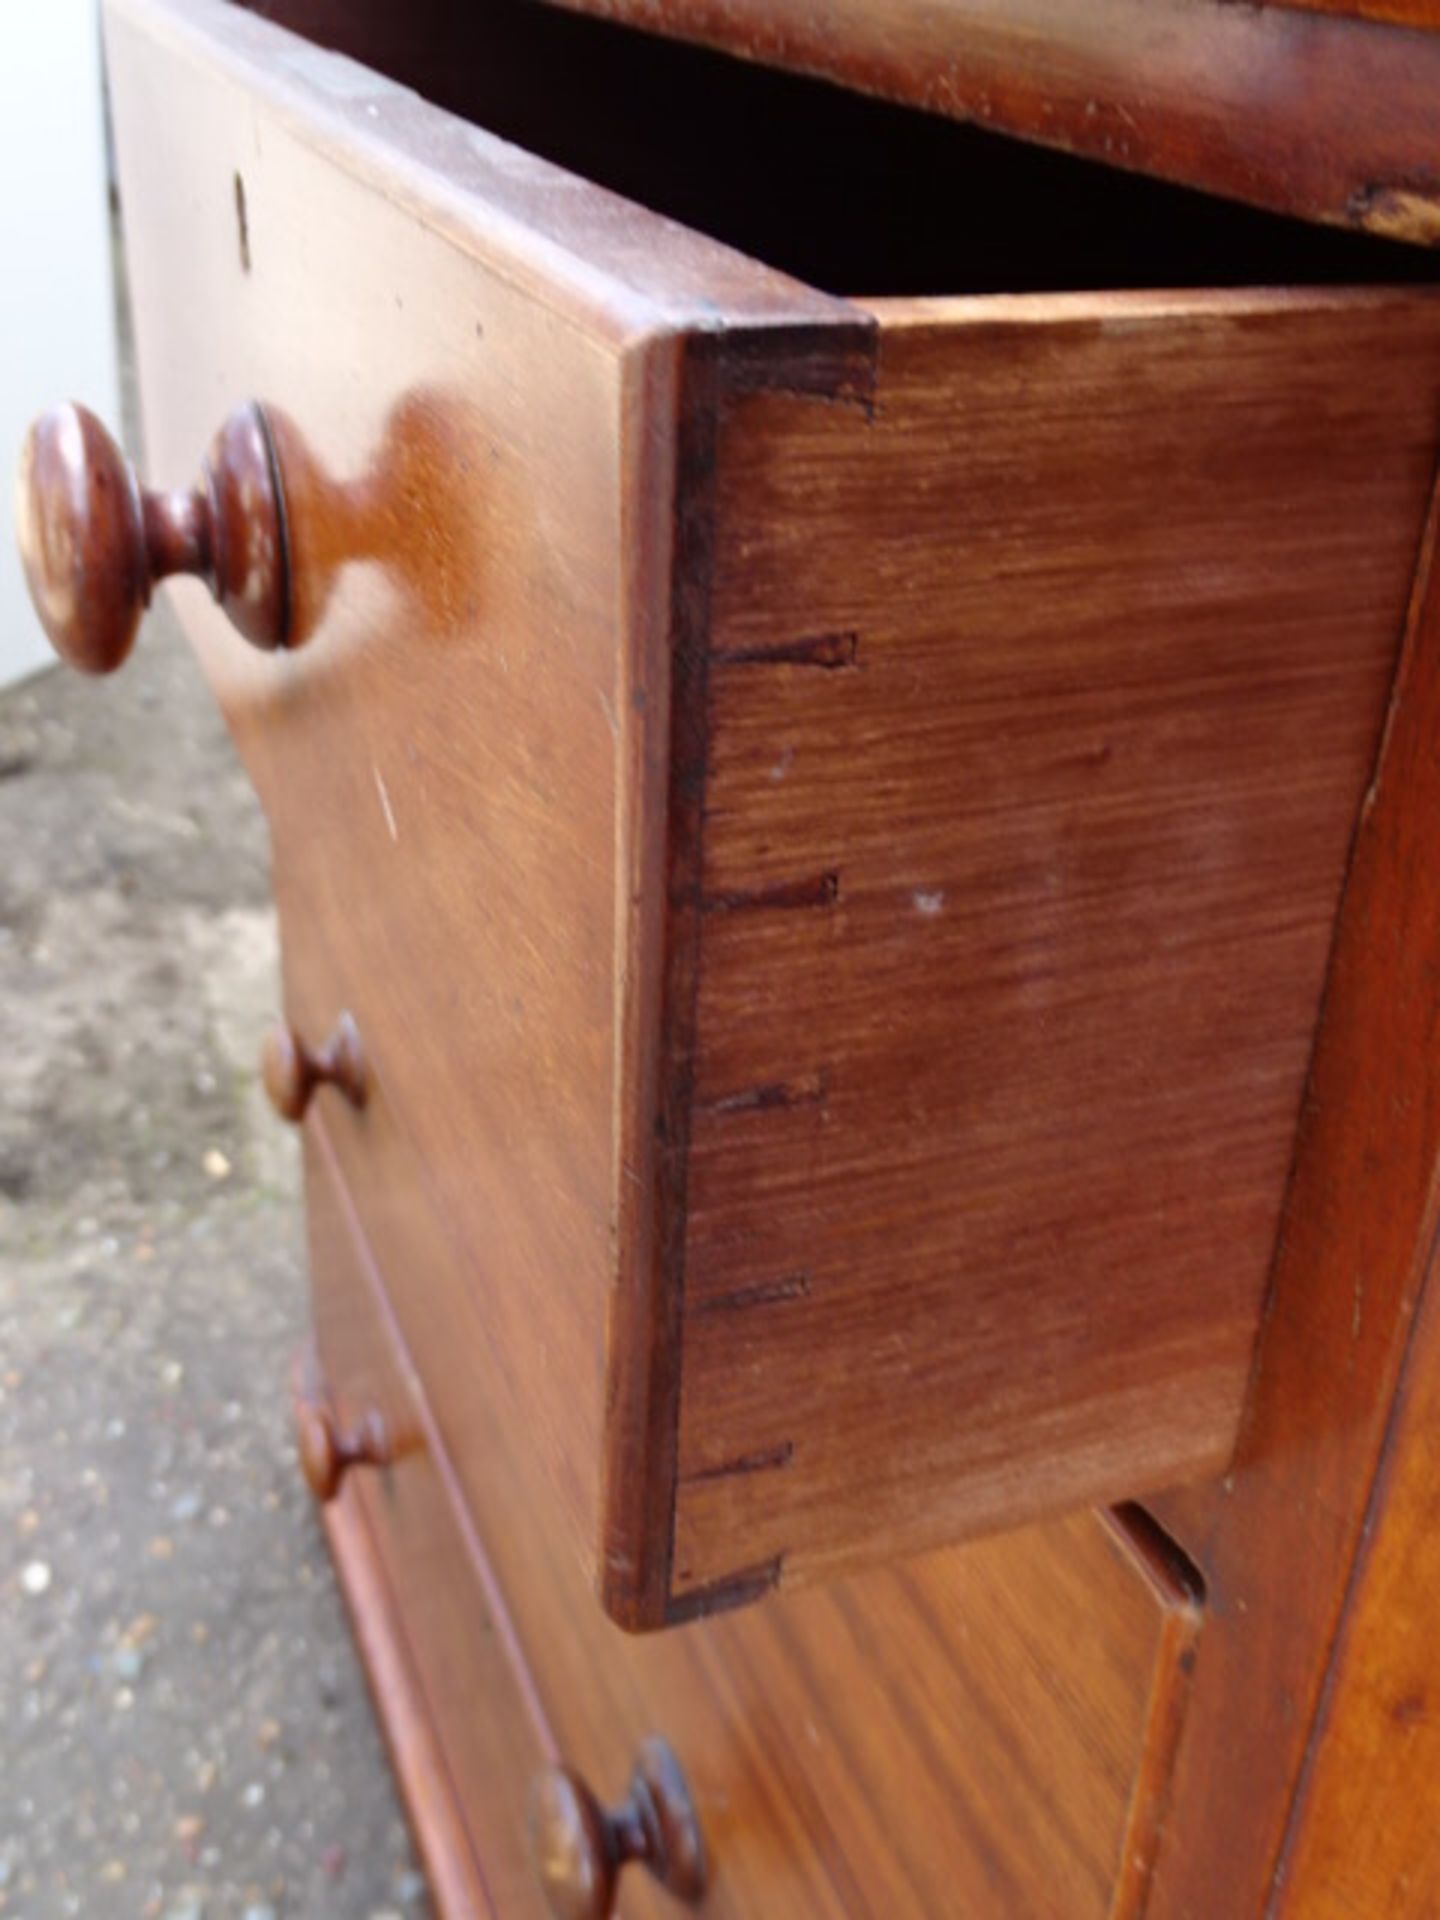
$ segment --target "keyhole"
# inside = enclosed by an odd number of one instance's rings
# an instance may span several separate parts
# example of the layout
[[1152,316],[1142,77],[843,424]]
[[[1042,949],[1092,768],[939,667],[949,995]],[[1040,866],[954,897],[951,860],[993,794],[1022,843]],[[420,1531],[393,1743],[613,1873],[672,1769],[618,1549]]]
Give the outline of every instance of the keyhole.
[[251,261],[246,194],[242,175],[236,170],[233,181],[240,261],[243,272],[248,275],[251,269]]

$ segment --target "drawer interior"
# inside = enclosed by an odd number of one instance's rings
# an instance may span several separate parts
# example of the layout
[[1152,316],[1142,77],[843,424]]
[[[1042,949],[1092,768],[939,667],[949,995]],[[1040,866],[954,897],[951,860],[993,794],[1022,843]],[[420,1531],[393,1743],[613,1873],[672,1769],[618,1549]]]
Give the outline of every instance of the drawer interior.
[[465,6],[426,0],[399,9],[375,0],[258,0],[254,10],[376,69],[439,105],[590,180],[831,293],[871,296],[1432,280],[1440,262],[1424,250],[1273,216],[1122,170],[1076,158],[810,80],[521,0]]

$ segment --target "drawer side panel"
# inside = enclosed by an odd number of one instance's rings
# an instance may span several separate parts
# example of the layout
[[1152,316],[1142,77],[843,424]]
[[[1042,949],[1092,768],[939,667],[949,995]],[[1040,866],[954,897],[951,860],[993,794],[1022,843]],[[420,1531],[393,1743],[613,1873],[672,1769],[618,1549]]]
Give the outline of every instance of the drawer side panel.
[[1350,836],[1378,740],[1435,456],[1440,308],[1428,297],[1253,295],[968,303],[885,315],[873,415],[761,395],[732,409],[720,446],[694,1128],[690,1164],[674,1593],[691,1605],[757,1565],[788,1581],[1095,1499],[1125,1498],[1221,1467],[1235,1436]]

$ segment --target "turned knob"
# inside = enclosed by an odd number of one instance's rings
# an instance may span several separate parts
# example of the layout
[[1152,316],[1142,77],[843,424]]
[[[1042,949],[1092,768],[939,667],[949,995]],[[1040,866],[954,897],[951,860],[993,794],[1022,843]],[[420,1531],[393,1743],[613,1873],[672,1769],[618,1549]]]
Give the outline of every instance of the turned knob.
[[367,1091],[366,1066],[358,1028],[349,1012],[342,1012],[326,1042],[317,1050],[311,1050],[297,1032],[285,1022],[276,1023],[265,1040],[262,1052],[262,1076],[267,1097],[279,1117],[298,1124],[304,1117],[316,1088],[323,1084],[333,1085],[356,1109],[364,1107]]
[[706,1885],[706,1867],[702,1835],[690,1791],[677,1758],[665,1740],[654,1736],[643,1743],[631,1778],[627,1800],[615,1810],[604,1810],[582,1778],[566,1765],[547,1769],[533,1784],[531,1812],[531,1844],[537,1874],[555,1920],[605,1920],[611,1915],[619,1872],[629,1861],[641,1862],[664,1888],[681,1902],[698,1905]]
[[279,469],[264,412],[253,402],[238,407],[222,426],[204,462],[199,480],[190,492],[143,491],[133,468],[106,428],[86,407],[68,402],[34,421],[22,447],[17,482],[16,517],[20,552],[31,597],[45,631],[61,658],[82,671],[98,675],[116,670],[128,655],[156,581],[184,572],[202,577],[237,629],[256,646],[269,651],[286,644],[288,630],[288,561]]
[[297,1445],[303,1475],[315,1499],[325,1505],[336,1496],[345,1473],[354,1465],[387,1466],[392,1457],[388,1434],[383,1418],[376,1412],[368,1412],[351,1427],[342,1432],[330,1407],[311,1399],[301,1399],[296,1407]]

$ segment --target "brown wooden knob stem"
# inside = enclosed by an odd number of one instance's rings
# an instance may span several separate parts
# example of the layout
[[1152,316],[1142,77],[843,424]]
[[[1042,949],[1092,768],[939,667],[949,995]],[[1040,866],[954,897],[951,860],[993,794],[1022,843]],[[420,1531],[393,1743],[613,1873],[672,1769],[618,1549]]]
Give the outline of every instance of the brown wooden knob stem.
[[365,1465],[383,1467],[391,1463],[392,1451],[384,1420],[378,1412],[369,1411],[348,1428],[341,1430],[330,1407],[311,1399],[301,1399],[296,1406],[297,1446],[303,1475],[315,1499],[325,1505],[336,1496],[345,1473],[353,1466]]
[[580,1775],[566,1765],[548,1769],[533,1783],[531,1811],[532,1853],[537,1874],[555,1920],[609,1920],[620,1870],[629,1862],[641,1862],[669,1893],[686,1904],[698,1904],[706,1887],[706,1862],[699,1820],[680,1763],[665,1740],[653,1736],[643,1743],[632,1774],[627,1800],[615,1810],[604,1810]]
[[62,659],[82,671],[98,675],[116,670],[129,654],[156,581],[185,572],[203,578],[237,629],[256,646],[269,651],[286,644],[289,628],[289,572],[283,496],[272,436],[260,405],[246,402],[229,415],[208,452],[198,483],[187,493],[142,490],[132,466],[102,423],[84,406],[67,402],[34,421],[22,446],[17,481],[16,518],[21,556],[32,600],[46,633]]
[[356,1109],[363,1108],[367,1094],[367,1072],[360,1035],[352,1015],[342,1011],[325,1043],[317,1050],[311,1050],[297,1032],[285,1022],[278,1023],[267,1036],[262,1050],[262,1077],[269,1102],[280,1117],[294,1124],[302,1121],[315,1091],[321,1084],[335,1086]]

